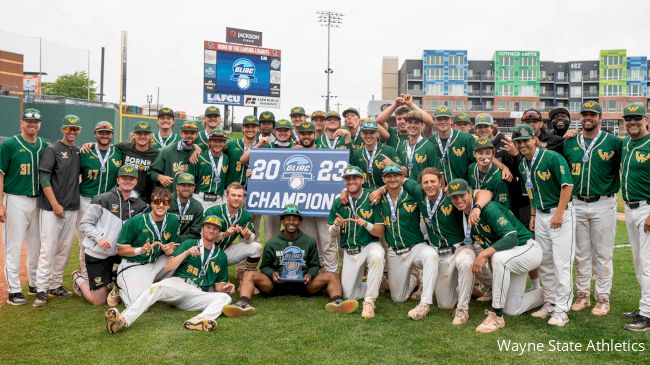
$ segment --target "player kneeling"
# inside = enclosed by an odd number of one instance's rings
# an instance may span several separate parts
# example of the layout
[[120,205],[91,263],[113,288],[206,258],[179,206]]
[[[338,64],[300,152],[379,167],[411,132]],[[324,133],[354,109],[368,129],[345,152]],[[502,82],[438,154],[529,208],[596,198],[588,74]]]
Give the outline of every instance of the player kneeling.
[[[159,301],[171,304],[182,310],[203,312],[184,322],[184,328],[188,330],[207,331],[213,331],[216,327],[216,319],[221,313],[225,304],[232,302],[229,294],[233,293],[235,288],[233,284],[228,282],[228,267],[226,253],[215,244],[217,236],[221,231],[223,221],[215,216],[207,216],[203,223],[202,230],[202,236],[200,240],[192,239],[184,241],[173,253],[164,268],[169,271],[175,271],[173,276],[152,285],[146,290],[121,314],[116,308],[109,308],[105,314],[107,331],[112,334],[132,324],[151,306]],[[211,286],[217,292],[209,292]]]
[[[310,296],[320,292],[326,287],[331,300],[325,307],[325,311],[340,313],[353,313],[358,307],[358,302],[354,300],[343,300],[339,275],[335,272],[327,272],[319,273],[320,263],[315,239],[300,231],[303,216],[295,205],[287,205],[280,216],[285,229],[277,236],[267,241],[262,255],[260,272],[246,271],[240,286],[240,299],[233,305],[224,306],[224,314],[229,317],[248,316],[253,315],[257,312],[250,304],[251,297],[256,287],[263,295],[287,295],[296,294],[304,296]],[[296,256],[302,256],[298,258],[302,266],[298,268],[304,276],[303,282],[284,282],[281,278],[281,271],[290,269],[290,265],[283,266],[284,259],[296,259]],[[289,252],[292,247],[300,249],[301,254]]]
[[[471,233],[473,240],[484,248],[476,257],[472,268],[475,275],[480,274],[487,261],[491,259],[493,278],[493,287],[492,308],[488,311],[485,320],[476,328],[476,332],[487,333],[493,332],[505,327],[504,313],[510,315],[518,315],[543,304],[543,288],[538,288],[525,292],[528,272],[538,267],[542,260],[542,250],[539,244],[534,240],[532,235],[514,215],[500,204],[492,201],[482,208],[479,223],[471,226]],[[471,191],[467,182],[461,179],[455,179],[448,184],[450,197],[454,206],[468,217],[474,203]]]

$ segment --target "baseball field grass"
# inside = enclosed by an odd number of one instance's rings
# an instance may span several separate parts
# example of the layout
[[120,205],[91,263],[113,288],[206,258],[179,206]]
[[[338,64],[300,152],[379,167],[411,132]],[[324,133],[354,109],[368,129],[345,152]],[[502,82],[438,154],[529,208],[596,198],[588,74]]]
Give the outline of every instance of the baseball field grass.
[[[308,298],[294,297],[261,298],[253,296],[253,304],[259,312],[256,316],[236,319],[220,317],[215,333],[187,332],[182,327],[183,321],[194,316],[163,303],[156,304],[128,329],[114,335],[106,334],[103,314],[107,307],[92,307],[80,298],[50,299],[44,308],[33,308],[29,297],[29,305],[18,307],[7,305],[0,307],[0,364],[27,364],[159,364],[274,364],[278,363],[327,364],[354,363],[358,364],[451,363],[520,363],[537,364],[648,363],[650,344],[648,333],[635,333],[623,330],[624,319],[621,312],[638,308],[639,288],[634,275],[630,248],[622,247],[615,250],[615,270],[611,314],[602,318],[591,316],[589,311],[570,314],[570,321],[565,328],[550,327],[544,320],[532,318],[528,313],[518,317],[506,317],[506,328],[494,334],[478,334],[473,331],[483,319],[487,303],[471,302],[469,323],[461,327],[451,326],[452,311],[433,308],[427,318],[416,322],[409,319],[406,314],[417,302],[393,303],[388,293],[381,295],[377,302],[377,317],[371,320],[363,320],[358,312],[351,315],[329,314],[322,309],[328,300],[325,296]],[[588,349],[589,344],[603,341],[644,347],[644,352],[622,351],[599,352]],[[545,349],[520,353],[499,348],[499,341],[530,342],[543,345]],[[76,243],[67,266],[65,285],[70,289],[70,274],[77,266]],[[618,222],[617,245],[628,242],[623,222]],[[577,343],[582,345],[581,352],[574,349]],[[572,351],[569,342],[574,342]]]

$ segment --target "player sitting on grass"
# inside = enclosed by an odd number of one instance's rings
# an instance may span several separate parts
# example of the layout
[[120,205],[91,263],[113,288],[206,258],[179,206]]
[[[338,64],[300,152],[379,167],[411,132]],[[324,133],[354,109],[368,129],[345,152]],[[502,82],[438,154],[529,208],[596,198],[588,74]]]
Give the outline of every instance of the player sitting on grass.
[[[353,313],[358,307],[358,302],[354,300],[343,300],[339,275],[335,272],[327,272],[319,273],[320,267],[317,248],[315,240],[301,231],[302,216],[296,205],[287,205],[280,216],[285,229],[279,235],[267,241],[262,255],[260,272],[252,271],[246,271],[240,286],[241,298],[233,305],[224,306],[224,314],[229,317],[248,316],[253,315],[257,312],[250,304],[251,297],[256,287],[264,295],[286,295],[296,294],[304,296],[310,296],[319,293],[326,287],[331,300],[325,307],[325,311],[339,313]],[[284,267],[282,263],[289,256],[282,253],[290,251],[291,247],[298,248],[293,255],[301,261],[299,269],[304,277],[303,281],[293,282],[284,282],[281,278],[281,272],[290,266]]]
[[[209,216],[203,221],[201,240],[190,239],[183,242],[174,252],[164,267],[169,271],[175,271],[173,276],[152,285],[146,290],[121,314],[116,308],[109,308],[105,314],[107,332],[113,334],[126,327],[130,326],[151,306],[159,301],[171,304],[182,310],[203,312],[184,322],[184,328],[188,330],[207,331],[213,331],[216,327],[216,319],[221,313],[224,305],[232,302],[229,294],[233,293],[235,288],[233,284],[228,282],[227,258],[223,250],[215,244],[216,239],[222,228],[223,221],[215,216]],[[212,288],[217,292],[208,292]]]

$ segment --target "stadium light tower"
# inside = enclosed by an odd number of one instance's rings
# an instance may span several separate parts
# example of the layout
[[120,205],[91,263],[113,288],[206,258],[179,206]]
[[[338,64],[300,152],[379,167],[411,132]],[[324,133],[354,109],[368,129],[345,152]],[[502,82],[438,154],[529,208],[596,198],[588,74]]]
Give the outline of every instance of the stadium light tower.
[[330,66],[330,35],[332,27],[340,27],[344,16],[344,14],[338,12],[326,11],[317,11],[318,18],[318,22],[323,26],[327,27],[327,68],[325,72],[327,76],[327,82],[326,105],[326,112],[330,112],[330,100],[331,96],[330,87],[330,77],[333,72]]

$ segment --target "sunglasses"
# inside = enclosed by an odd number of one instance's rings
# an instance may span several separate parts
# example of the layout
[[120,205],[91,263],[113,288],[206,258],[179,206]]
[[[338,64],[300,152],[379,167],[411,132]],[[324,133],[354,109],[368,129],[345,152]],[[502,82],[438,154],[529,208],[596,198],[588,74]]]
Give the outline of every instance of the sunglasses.
[[643,116],[637,115],[633,115],[629,116],[624,116],[623,120],[628,122],[631,121],[637,121],[637,122],[642,120],[643,118]]
[[73,127],[67,126],[69,127],[65,127],[61,129],[66,133],[69,133],[73,131],[78,131],[81,129],[77,127]]
[[24,113],[23,118],[26,119],[40,119],[41,117],[40,113],[32,112],[31,111],[29,112]]
[[169,206],[170,204],[170,200],[164,199],[154,199],[152,202],[153,205],[161,205],[161,204],[165,206]]
[[526,120],[529,121],[534,122],[541,121],[541,117],[538,113],[534,112],[528,112],[524,114],[523,113],[522,120],[531,119],[535,119],[533,120]]

